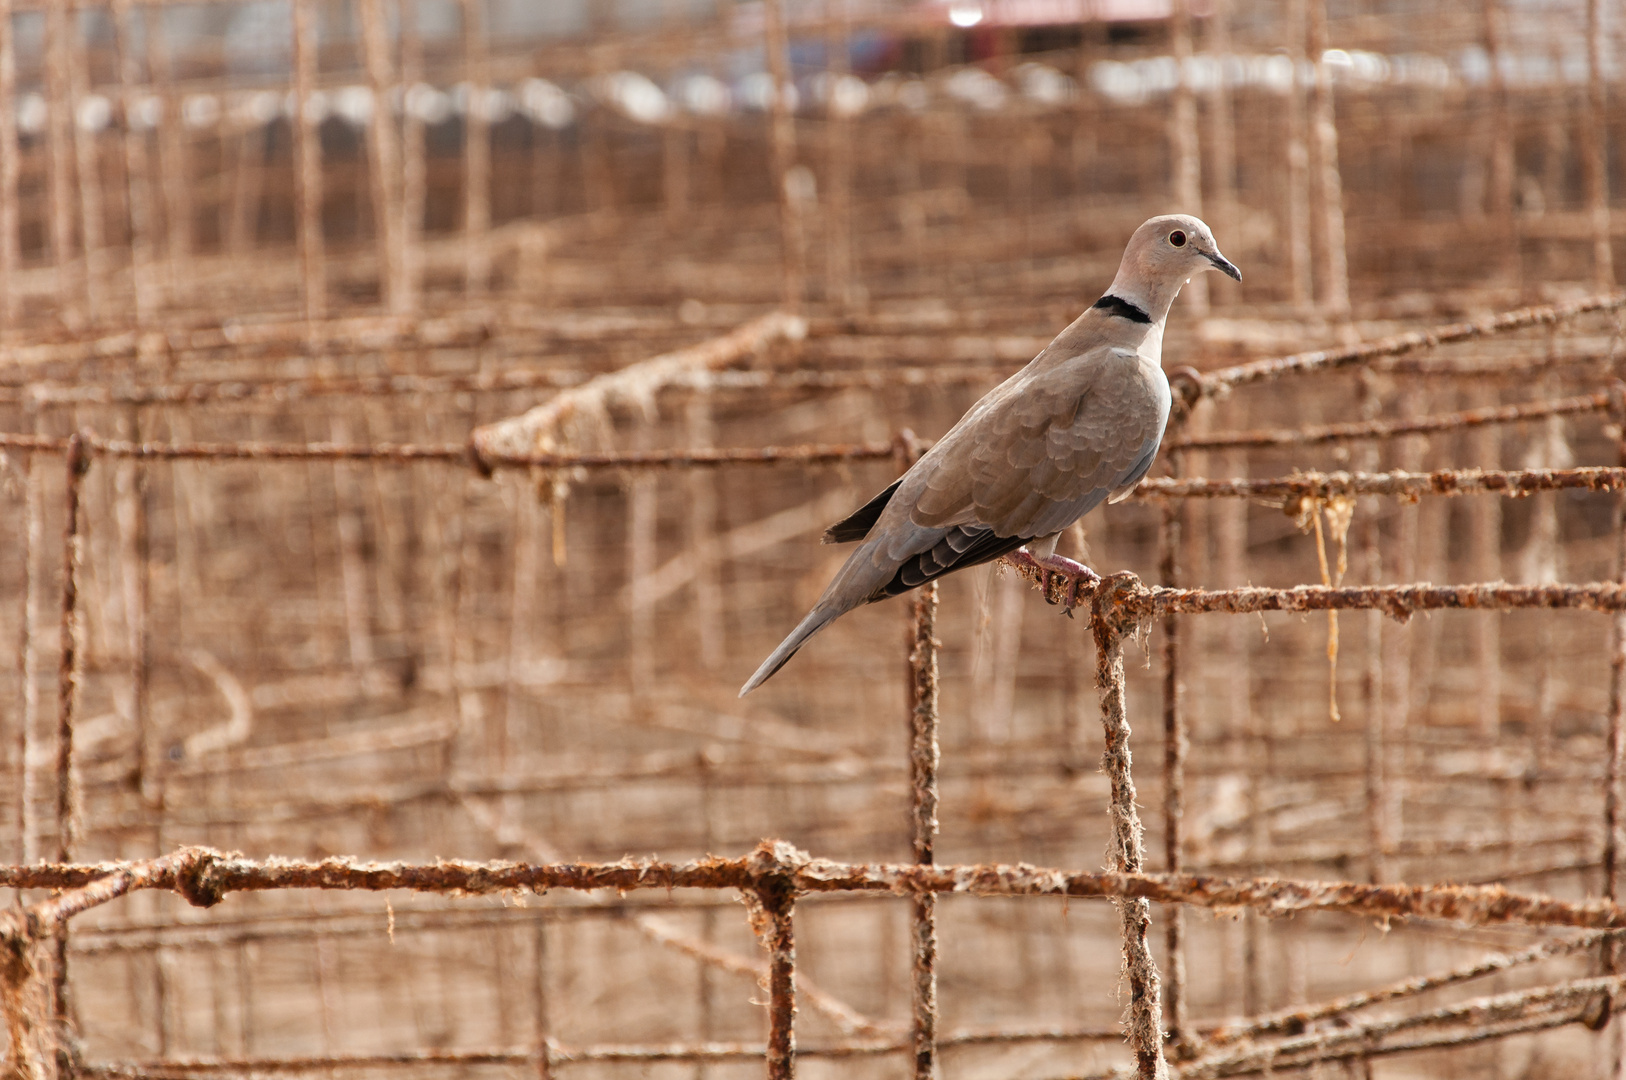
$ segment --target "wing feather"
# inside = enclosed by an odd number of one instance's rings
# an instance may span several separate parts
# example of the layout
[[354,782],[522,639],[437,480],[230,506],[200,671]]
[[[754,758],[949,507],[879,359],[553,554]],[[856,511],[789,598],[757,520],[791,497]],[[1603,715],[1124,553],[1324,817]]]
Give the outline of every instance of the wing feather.
[[917,527],[938,528],[963,525],[990,529],[997,536],[1029,539],[1059,531],[1117,490],[1135,482],[1148,469],[1165,427],[1169,400],[1166,381],[1132,352],[1102,344],[1076,356],[1044,365],[1045,355],[990,394],[985,408],[974,410],[919,464],[928,470],[923,483],[903,487],[914,498],[908,517]]

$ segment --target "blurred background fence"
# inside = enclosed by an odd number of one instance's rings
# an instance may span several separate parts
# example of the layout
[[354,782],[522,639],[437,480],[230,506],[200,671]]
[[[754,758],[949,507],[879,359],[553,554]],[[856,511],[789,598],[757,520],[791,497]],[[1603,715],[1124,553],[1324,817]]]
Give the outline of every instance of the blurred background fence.
[[[1064,620],[1014,574],[976,569],[941,586],[939,836],[911,814],[908,604],[883,604],[845,618],[750,700],[734,691],[839,565],[818,532],[888,483],[903,461],[1097,297],[1140,220],[1174,208],[1203,213],[1246,282],[1194,282],[1174,311],[1165,355],[1186,405],[1142,497],[1093,517],[1064,544],[1102,571],[1203,588],[1502,582],[1551,588],[1532,611],[1344,614],[1176,615],[1165,607],[1124,677],[1152,870],[1433,886],[1494,883],[1575,902],[1616,896],[1622,640],[1604,581],[1621,579],[1618,488],[1619,444],[1619,10],[1598,0],[1489,0],[1457,8],[1372,2],[694,0],[0,3],[0,573],[6,862],[149,859],[188,844],[266,856],[613,862],[741,854],[769,836],[844,864],[936,862],[1098,868],[1109,840],[1109,779],[1098,771],[1090,619]],[[764,958],[732,891],[679,888],[582,897],[253,891],[206,911],[142,890],[75,920],[62,1007],[84,1045],[60,1067],[149,1076],[340,1070],[396,1074],[757,1075],[769,1051]],[[1615,1076],[1620,1058],[1610,915],[1483,929],[1372,906],[1267,919],[1265,894],[1212,916],[1155,905],[1150,941],[1187,1075]],[[937,902],[936,1012],[944,1076],[1055,1078],[1126,1069],[1119,917],[1096,900],[945,894]],[[804,895],[795,906],[802,1048],[885,1047],[798,1062],[804,1074],[899,1076],[914,1067],[920,902],[863,890]]]

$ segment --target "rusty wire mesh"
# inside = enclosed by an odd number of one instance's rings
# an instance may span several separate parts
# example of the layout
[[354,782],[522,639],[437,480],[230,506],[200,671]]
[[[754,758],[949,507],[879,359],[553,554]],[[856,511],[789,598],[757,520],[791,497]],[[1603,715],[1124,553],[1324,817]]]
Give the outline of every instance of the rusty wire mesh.
[[[1307,1075],[1617,1075],[1619,776],[1626,754],[1619,297],[1613,293],[1614,15],[1601,4],[1368,11],[1240,3],[1022,29],[1017,4],[544,5],[527,15],[490,3],[54,4],[0,1],[0,629],[17,647],[5,686],[9,911],[0,920],[0,998],[17,1075],[177,1076],[323,1072],[740,1075],[1158,1076]],[[1205,210],[1248,285],[1188,291],[1166,345],[1182,402],[1158,477],[1067,542],[1116,576],[1046,612],[1012,572],[962,574],[915,601],[904,641],[895,604],[853,614],[747,703],[732,688],[819,588],[837,559],[808,545],[1084,306],[1133,224],[1172,203]],[[1098,774],[1088,679],[1092,635],[1108,755]],[[1131,771],[1130,743],[1163,767]]]

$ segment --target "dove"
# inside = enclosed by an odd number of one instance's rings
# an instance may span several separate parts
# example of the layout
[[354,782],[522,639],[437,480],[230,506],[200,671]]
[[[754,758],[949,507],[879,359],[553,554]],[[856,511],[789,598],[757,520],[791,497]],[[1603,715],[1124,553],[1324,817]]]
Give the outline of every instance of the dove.
[[1153,217],[1133,232],[1111,287],[1029,363],[982,398],[897,481],[824,533],[824,543],[861,542],[809,612],[740,689],[742,698],[778,671],[808,639],[851,609],[906,592],[947,573],[1005,557],[1077,583],[1096,579],[1093,571],[1054,552],[1060,533],[1099,504],[1125,497],[1150,468],[1164,433],[1171,405],[1170,385],[1160,363],[1165,320],[1180,288],[1196,274],[1214,268],[1241,282],[1241,271],[1220,253],[1209,227],[1196,217],[1177,214]]

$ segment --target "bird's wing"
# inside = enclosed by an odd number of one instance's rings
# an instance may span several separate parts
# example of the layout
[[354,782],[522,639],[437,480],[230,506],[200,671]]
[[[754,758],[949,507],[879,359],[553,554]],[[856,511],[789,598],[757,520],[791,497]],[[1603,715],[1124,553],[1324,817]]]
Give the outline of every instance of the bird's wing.
[[990,530],[996,537],[1032,539],[1057,533],[1114,492],[1135,482],[1149,467],[1166,424],[1170,400],[1166,379],[1131,350],[1101,343],[1079,354],[1045,363],[1043,356],[960,424],[935,447],[918,493],[914,492],[908,519],[915,525],[930,528],[958,527]]

